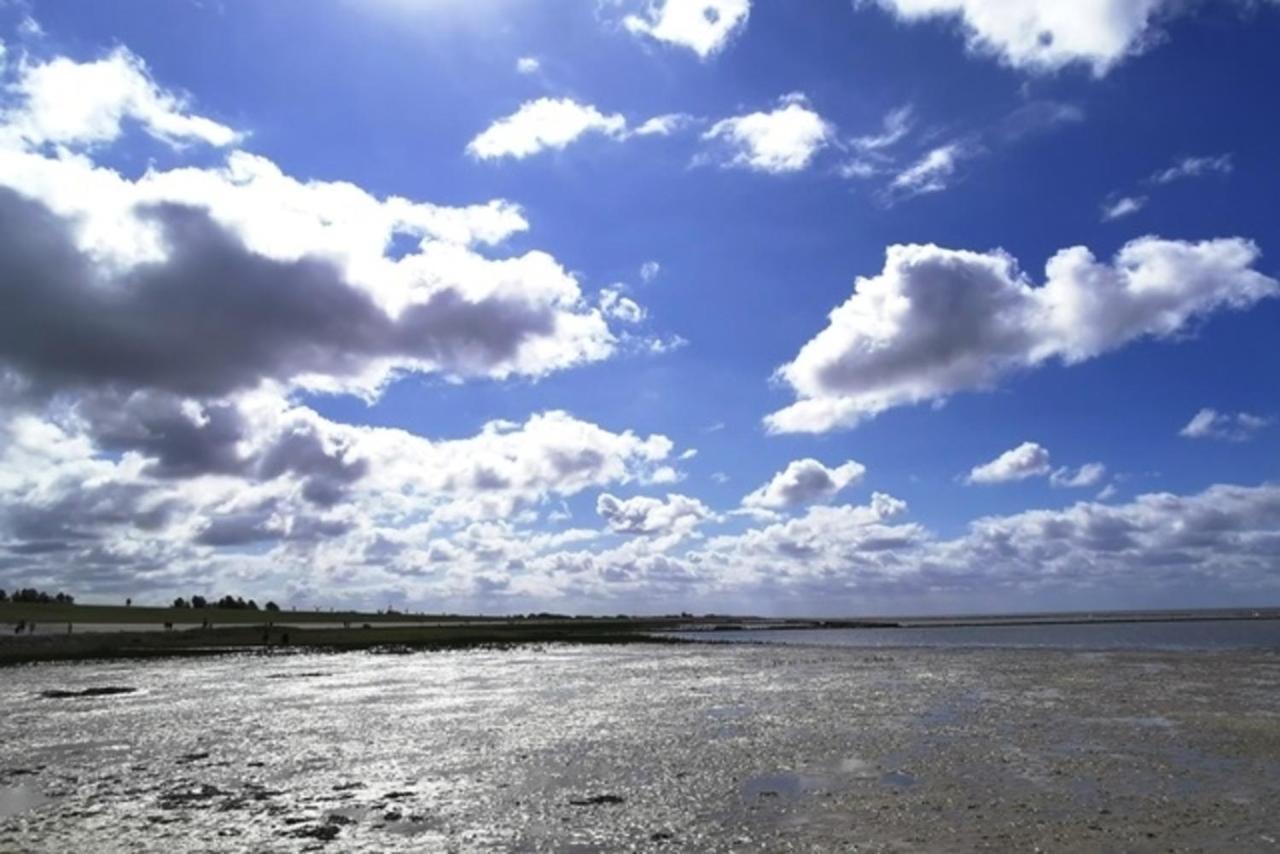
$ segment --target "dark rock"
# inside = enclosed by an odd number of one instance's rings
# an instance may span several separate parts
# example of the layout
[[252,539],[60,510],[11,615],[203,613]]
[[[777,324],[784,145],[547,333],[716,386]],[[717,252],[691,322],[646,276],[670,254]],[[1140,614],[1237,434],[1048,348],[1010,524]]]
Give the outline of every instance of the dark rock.
[[139,690],[133,687],[104,686],[100,687],[92,687],[80,690],[61,690],[57,689],[42,691],[40,696],[51,699],[63,699],[83,697],[109,696],[133,693]]
[[325,824],[321,825],[306,827],[293,831],[290,835],[296,838],[309,838],[324,841],[331,841],[337,837],[341,832],[341,827],[334,824]]
[[569,804],[575,806],[616,805],[626,802],[624,797],[613,794],[602,794],[580,799],[570,799]]

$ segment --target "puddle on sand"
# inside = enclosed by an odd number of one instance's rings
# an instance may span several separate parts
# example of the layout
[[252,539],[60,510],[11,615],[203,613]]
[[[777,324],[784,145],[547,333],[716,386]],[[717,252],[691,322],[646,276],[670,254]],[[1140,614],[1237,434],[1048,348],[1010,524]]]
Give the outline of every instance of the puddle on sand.
[[43,794],[37,786],[30,784],[20,784],[15,786],[5,787],[0,787],[0,819],[10,818],[41,807],[52,802],[52,798]]
[[[877,770],[874,765],[858,757],[846,757],[833,765],[818,771],[800,772],[774,772],[755,775],[744,780],[741,786],[742,797],[749,801],[764,798],[793,798],[816,792],[842,789],[856,780],[869,780],[877,778]],[[916,778],[896,771],[879,776],[881,783],[903,787],[916,784]],[[903,782],[888,782],[891,777],[896,780],[900,778]]]
[[741,788],[743,798],[750,801],[762,798],[784,797],[791,798],[797,797],[815,789],[818,781],[814,778],[789,772],[774,773],[755,775],[743,781]]
[[918,779],[914,776],[908,773],[901,771],[890,771],[881,775],[879,779],[880,783],[886,786],[897,788],[909,788],[917,785]]

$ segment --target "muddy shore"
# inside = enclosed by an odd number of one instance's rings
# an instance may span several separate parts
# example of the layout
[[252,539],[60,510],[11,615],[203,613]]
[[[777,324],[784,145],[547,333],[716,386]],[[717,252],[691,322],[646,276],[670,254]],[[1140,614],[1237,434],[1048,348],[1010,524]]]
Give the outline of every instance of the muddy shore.
[[1275,850],[1280,835],[1280,655],[1250,652],[1166,653],[1005,650],[857,650],[727,646],[551,646],[407,654],[292,655],[34,665],[6,669],[0,693],[0,851],[637,851],[1144,851]]

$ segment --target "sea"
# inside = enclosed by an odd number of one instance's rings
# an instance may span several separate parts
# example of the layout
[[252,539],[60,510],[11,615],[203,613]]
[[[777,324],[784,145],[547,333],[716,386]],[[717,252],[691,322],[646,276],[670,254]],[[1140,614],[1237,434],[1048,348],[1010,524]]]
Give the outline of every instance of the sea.
[[1184,620],[1124,622],[1045,623],[1008,625],[917,626],[894,628],[782,629],[732,629],[728,630],[671,632],[668,636],[684,640],[731,643],[751,643],[823,647],[1026,648],[1034,649],[1199,651],[1244,649],[1280,651],[1280,619],[1226,619],[1218,620]]

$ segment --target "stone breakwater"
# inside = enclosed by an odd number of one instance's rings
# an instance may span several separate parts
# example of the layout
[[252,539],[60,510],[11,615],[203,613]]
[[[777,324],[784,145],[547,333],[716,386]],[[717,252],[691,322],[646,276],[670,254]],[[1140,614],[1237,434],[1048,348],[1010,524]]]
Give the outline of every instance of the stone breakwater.
[[1078,653],[1020,650],[868,650],[761,647],[552,646],[384,656],[363,653],[37,665],[7,669],[0,692],[0,851],[675,851],[1266,850],[1280,843],[1280,656],[1264,653]]

